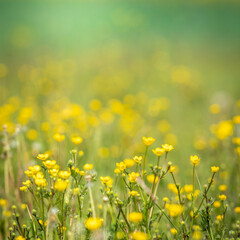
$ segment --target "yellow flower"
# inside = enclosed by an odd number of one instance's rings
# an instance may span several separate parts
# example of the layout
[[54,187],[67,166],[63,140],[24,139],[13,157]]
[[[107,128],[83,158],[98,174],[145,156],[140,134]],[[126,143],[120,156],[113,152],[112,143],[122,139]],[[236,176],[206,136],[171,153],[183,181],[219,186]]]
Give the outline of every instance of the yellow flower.
[[57,180],[54,185],[54,187],[57,191],[61,192],[66,190],[68,186],[68,181],[65,181],[61,179],[57,179]]
[[46,179],[42,178],[35,178],[35,184],[40,187],[46,187],[47,186],[47,182]]
[[54,168],[48,170],[49,174],[53,177],[57,177],[59,170],[60,169],[58,169],[54,167]]
[[191,193],[193,190],[193,185],[185,185],[184,187],[184,191],[187,193]]
[[42,154],[38,154],[37,157],[38,159],[43,161],[48,160],[46,159],[50,156],[46,153]]
[[215,201],[213,204],[213,205],[215,208],[219,208],[221,205],[222,204],[218,201]]
[[196,230],[196,231],[193,232],[192,237],[193,240],[201,240],[202,238],[202,233],[201,232]]
[[83,141],[81,137],[75,136],[73,137],[71,137],[71,141],[76,145],[78,145],[82,143],[82,141]]
[[223,219],[223,215],[217,215],[216,219],[219,221],[221,221]]
[[132,235],[130,235],[133,240],[148,240],[149,239],[147,234],[143,232],[137,231],[132,233],[130,234]]
[[78,188],[74,188],[73,191],[74,195],[78,195],[80,191],[80,189]]
[[165,153],[165,149],[163,148],[158,148],[160,147],[153,149],[152,151],[155,155],[159,157],[163,155]]
[[44,166],[48,168],[49,169],[54,168],[55,164],[56,166],[56,161],[54,160],[48,160],[43,162]]
[[138,164],[140,165],[142,161],[142,156],[134,156],[133,160]]
[[111,177],[107,176],[105,177],[100,177],[100,179],[102,183],[103,184],[104,184],[110,187],[112,186],[113,180]]
[[27,186],[27,187],[31,185],[31,181],[29,180],[25,180],[27,181],[21,183],[26,186]]
[[232,135],[233,131],[233,126],[232,121],[223,121],[221,122],[217,125],[215,130],[214,131],[214,132],[219,139],[221,140],[225,139],[230,136]]
[[21,236],[19,236],[14,239],[19,240],[25,240],[27,239]]
[[219,195],[219,199],[222,201],[226,200],[227,196],[226,198],[226,195],[222,194],[223,195]]
[[236,137],[232,139],[232,142],[237,145],[240,145],[240,137]]
[[27,205],[25,204],[21,204],[21,207],[23,210],[27,208]]
[[84,165],[83,168],[84,170],[89,171],[93,168],[93,164],[88,164],[88,163]]
[[240,207],[235,207],[234,211],[239,214],[240,214]]
[[155,177],[154,175],[155,174],[151,174],[147,176],[147,181],[152,184],[153,184],[154,180],[154,177],[155,179],[155,184],[158,180],[158,176]]
[[183,206],[179,204],[166,204],[166,208],[168,212],[171,217],[176,217],[182,214],[183,210]]
[[169,171],[171,173],[175,172],[176,170],[176,166],[170,166]]
[[213,166],[211,168],[211,172],[213,173],[217,173],[219,171],[219,167]]
[[197,166],[199,164],[200,160],[198,156],[196,155],[192,155],[191,157],[190,155],[190,160],[192,164],[192,165]]
[[122,162],[124,162],[127,168],[131,168],[133,165],[134,167],[135,161],[132,159],[126,159]]
[[28,170],[26,170],[25,173],[28,177],[32,177],[33,175],[32,171]]
[[236,115],[235,117],[234,115],[233,122],[236,124],[240,124],[240,115]]
[[58,176],[63,179],[68,179],[71,174],[71,172],[69,171],[59,171]]
[[133,183],[136,182],[137,178],[139,177],[139,173],[134,172],[130,172],[132,173],[128,174],[129,177],[128,178],[129,181]]
[[[178,191],[176,185],[172,183],[169,183],[168,185],[168,189],[176,194],[178,194]],[[183,191],[183,188],[181,188],[180,193],[184,192]]]
[[126,166],[127,165],[123,162],[119,162],[121,163],[116,163],[116,166],[119,171],[122,172],[125,170]]
[[219,190],[223,192],[227,190],[227,186],[225,185],[220,185],[219,188]]
[[79,152],[79,157],[81,157],[85,154],[84,153],[81,149]]
[[163,200],[164,202],[168,202],[170,200],[166,197],[164,197]]
[[38,132],[34,129],[29,129],[26,134],[27,134],[27,138],[32,141],[37,139],[38,135]]
[[21,192],[22,191],[26,191],[25,192],[27,191],[27,187],[25,186],[23,186],[19,188]]
[[91,217],[89,218],[85,221],[85,226],[88,230],[93,231],[98,229],[102,226],[103,220],[104,219]]
[[212,104],[209,109],[212,114],[218,114],[219,113],[221,109],[219,105],[220,104]]
[[62,142],[65,138],[65,136],[61,134],[57,133],[55,134],[54,134],[53,138],[58,142]]
[[139,212],[133,212],[129,214],[128,217],[129,221],[135,223],[140,223],[143,219],[143,214]]
[[176,235],[178,233],[177,229],[173,228],[171,228],[170,231],[172,234],[172,235]]
[[128,193],[132,196],[138,196],[140,194],[136,191],[131,191]]
[[146,137],[142,137],[142,139],[145,145],[148,146],[152,145],[155,140],[155,139],[151,137],[147,137],[146,139]]
[[172,145],[167,144],[163,144],[162,147],[165,151],[165,152],[169,152],[173,150],[174,149]]
[[6,205],[7,203],[6,199],[0,199],[0,206],[2,206],[2,207]]
[[36,175],[39,171],[40,173],[41,167],[38,165],[34,165],[36,166],[31,166],[27,168],[32,172],[33,175]]

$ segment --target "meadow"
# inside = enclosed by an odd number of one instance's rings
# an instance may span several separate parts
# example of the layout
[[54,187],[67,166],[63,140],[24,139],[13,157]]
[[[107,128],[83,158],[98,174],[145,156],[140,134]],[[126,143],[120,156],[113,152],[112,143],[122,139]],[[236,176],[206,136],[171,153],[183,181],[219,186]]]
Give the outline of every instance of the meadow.
[[37,240],[132,239],[136,240],[169,239],[240,239],[240,83],[239,79],[240,45],[240,31],[238,25],[240,18],[240,9],[237,1],[138,1],[105,1],[48,1],[0,1],[0,137],[1,141],[0,190],[0,240]]

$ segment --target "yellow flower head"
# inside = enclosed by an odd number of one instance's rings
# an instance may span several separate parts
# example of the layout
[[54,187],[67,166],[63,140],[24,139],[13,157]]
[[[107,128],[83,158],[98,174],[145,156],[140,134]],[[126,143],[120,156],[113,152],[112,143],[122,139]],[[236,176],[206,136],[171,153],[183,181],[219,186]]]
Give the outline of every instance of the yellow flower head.
[[54,160],[48,160],[43,162],[44,166],[48,168],[49,169],[54,168],[55,164],[56,166],[56,161]]
[[166,208],[168,212],[171,217],[176,217],[182,214],[183,210],[183,206],[179,204],[166,204]]
[[225,185],[221,185],[220,184],[219,189],[221,192],[225,192],[227,190],[227,186]]
[[103,220],[104,219],[91,217],[89,218],[85,221],[85,226],[88,230],[93,231],[98,229],[102,226]]
[[47,185],[47,180],[43,178],[35,178],[35,184],[40,187],[46,187]]
[[25,240],[27,239],[21,236],[19,236],[14,239],[19,240]]
[[222,201],[225,201],[227,197],[225,196],[227,195],[222,194],[218,196],[220,197],[218,198]]
[[235,207],[234,211],[239,214],[240,214],[240,207]]
[[138,164],[140,165],[142,161],[142,156],[134,156],[133,160]]
[[84,165],[83,168],[85,171],[89,171],[92,170],[93,166],[93,164],[88,164],[88,163]]
[[64,135],[57,133],[56,134],[55,133],[53,137],[57,142],[61,142],[64,141],[65,137]]
[[131,239],[136,240],[148,240],[149,239],[147,234],[143,232],[138,231],[134,231],[136,232],[131,233]]
[[152,184],[155,182],[156,184],[158,180],[158,176],[155,177],[154,174],[149,174],[151,175],[147,175],[147,181]]
[[169,168],[169,172],[172,173],[176,171],[176,166],[170,166]]
[[50,156],[46,153],[42,154],[38,154],[37,157],[38,159],[43,161],[48,160],[46,159]]
[[121,163],[116,163],[116,166],[119,171],[122,172],[125,170],[126,166],[127,165],[123,162],[119,162]]
[[163,144],[162,147],[165,151],[165,152],[169,152],[173,150],[174,149],[172,145],[167,144]]
[[0,199],[0,206],[3,206],[1,207],[6,206],[7,202],[7,200],[5,199]]
[[190,155],[190,160],[193,166],[197,166],[199,164],[200,160],[198,156],[196,155],[192,155],[191,157]]
[[130,158],[126,159],[123,161],[125,163],[127,168],[132,168],[130,167],[134,166],[135,162],[133,159],[128,159]]
[[140,223],[143,219],[143,214],[139,212],[133,212],[129,214],[128,217],[129,221],[135,223]]
[[193,185],[185,185],[184,187],[184,191],[187,193],[191,193],[193,190]]
[[152,151],[155,155],[159,157],[163,155],[165,153],[165,149],[163,148],[158,148],[160,147],[153,149]]
[[31,171],[33,175],[36,175],[39,171],[40,173],[41,167],[38,165],[34,165],[36,166],[32,166],[28,167],[29,171]]
[[134,172],[130,172],[132,173],[128,174],[128,180],[133,183],[136,182],[137,178],[139,177],[139,173]]
[[58,176],[63,179],[68,179],[71,174],[71,172],[69,171],[59,171]]
[[219,208],[221,205],[222,204],[218,201],[215,201],[213,204],[213,205],[215,208]]
[[105,177],[100,177],[100,179],[102,183],[102,184],[106,185],[110,187],[112,186],[113,180],[111,177],[107,176]]
[[27,181],[21,183],[26,186],[27,186],[27,187],[31,185],[31,181],[29,180],[25,180]]
[[81,137],[75,136],[73,137],[71,137],[71,141],[76,145],[78,145],[82,143],[82,141],[83,141]]
[[20,190],[21,191],[27,192],[25,191],[27,191],[27,187],[25,186],[23,186],[19,188]]
[[136,191],[131,191],[128,193],[132,196],[138,196],[140,194]]
[[213,173],[217,173],[219,171],[219,167],[213,166],[211,168],[211,172]]
[[142,137],[142,139],[145,145],[148,146],[152,145],[155,140],[153,137]]
[[66,190],[68,186],[69,182],[61,179],[60,177],[59,180],[58,178],[54,185],[54,187],[57,191],[61,192]]
[[170,229],[172,235],[176,235],[178,233],[177,229],[173,228]]

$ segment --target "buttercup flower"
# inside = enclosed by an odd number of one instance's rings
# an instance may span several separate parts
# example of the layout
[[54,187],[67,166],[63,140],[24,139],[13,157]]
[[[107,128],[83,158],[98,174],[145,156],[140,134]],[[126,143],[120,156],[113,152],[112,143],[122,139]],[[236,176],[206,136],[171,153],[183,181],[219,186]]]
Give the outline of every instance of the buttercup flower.
[[153,137],[142,137],[142,139],[145,145],[148,146],[152,145],[155,140]]
[[190,160],[192,164],[192,165],[197,166],[199,164],[200,160],[198,156],[196,155],[192,155],[191,157],[190,155]]

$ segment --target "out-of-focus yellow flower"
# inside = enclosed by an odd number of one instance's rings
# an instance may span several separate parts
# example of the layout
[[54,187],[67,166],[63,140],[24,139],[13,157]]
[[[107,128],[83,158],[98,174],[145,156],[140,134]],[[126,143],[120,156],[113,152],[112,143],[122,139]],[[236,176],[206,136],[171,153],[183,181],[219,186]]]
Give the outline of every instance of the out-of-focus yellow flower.
[[81,157],[85,154],[84,153],[81,149],[78,154],[79,154],[79,157]]
[[24,211],[27,207],[27,205],[25,204],[21,204],[21,207]]
[[98,229],[102,226],[103,220],[104,219],[91,217],[89,218],[85,221],[85,226],[88,230],[93,231]]
[[103,184],[108,186],[111,187],[113,183],[113,179],[111,177],[107,176],[103,177],[100,177],[100,179],[102,183]]
[[133,160],[138,164],[140,165],[142,161],[142,156],[134,156]]
[[54,185],[54,187],[57,191],[61,192],[66,190],[68,186],[69,182],[61,179],[60,178],[58,179],[57,180]]
[[[172,183],[169,183],[168,185],[168,189],[176,194],[178,194],[178,191],[176,185]],[[184,192],[183,191],[183,188],[181,188],[180,193]]]
[[202,138],[197,138],[194,142],[194,147],[198,150],[202,150],[206,148],[207,144],[206,140]]
[[143,214],[139,212],[133,212],[129,214],[128,217],[129,221],[134,223],[138,223],[142,221],[143,219]]
[[78,195],[80,193],[80,189],[78,188],[74,188],[73,191],[74,195]]
[[213,205],[215,208],[219,208],[221,206],[221,202],[217,201],[216,200],[213,204]]
[[140,194],[136,191],[131,191],[128,193],[132,196],[138,196]]
[[82,143],[83,139],[81,137],[77,136],[73,136],[72,138],[71,136],[71,141],[76,145],[78,145]]
[[130,235],[133,240],[148,240],[149,239],[147,234],[143,232],[137,231],[134,232],[130,234]]
[[51,169],[55,167],[56,163],[56,161],[54,160],[48,160],[43,162],[44,166],[48,168],[49,169]]
[[209,111],[213,114],[217,114],[220,113],[221,109],[220,105],[218,104],[213,104],[209,107]]
[[218,198],[222,201],[225,201],[227,197],[225,196],[227,195],[222,194],[218,196],[220,197]]
[[193,232],[192,237],[193,240],[198,240],[202,239],[202,235],[201,231],[200,231],[197,230]]
[[239,214],[240,214],[240,207],[238,206],[239,207],[235,207],[234,211]]
[[40,173],[41,167],[38,165],[34,165],[36,166],[29,166],[28,169],[33,173],[31,174],[36,175],[39,171]]
[[56,134],[55,133],[53,137],[57,142],[61,142],[65,140],[65,135],[64,135],[57,133]]
[[163,200],[164,202],[168,202],[170,200],[166,197],[164,197]]
[[6,199],[0,199],[0,205],[1,207],[6,206],[7,202]]
[[215,130],[214,132],[216,135],[220,140],[224,140],[225,139],[233,134],[233,126],[232,121],[223,121],[221,122],[217,125]]
[[49,122],[43,122],[41,125],[41,129],[46,132],[50,130],[50,126]]
[[31,181],[29,180],[24,181],[26,182],[22,182],[22,184],[28,187],[31,185]]
[[169,152],[173,150],[174,149],[172,145],[168,144],[163,144],[162,147],[165,151],[165,152]]
[[172,235],[176,235],[178,233],[177,229],[173,228],[171,228],[170,231]]
[[191,193],[193,190],[193,185],[185,185],[184,187],[184,191],[187,193]]
[[91,110],[96,111],[100,109],[102,105],[101,101],[97,99],[93,99],[90,103],[89,106]]
[[[155,183],[158,181],[158,176],[155,177],[154,174],[149,174],[151,175],[147,175],[147,181],[152,184],[153,184],[154,181]],[[155,181],[154,180],[155,178]]]
[[116,235],[116,239],[124,239],[125,235],[124,232],[117,232]]
[[25,240],[27,239],[21,236],[19,236],[14,239],[19,240]]
[[89,171],[92,170],[93,166],[93,164],[87,164],[89,163],[85,164],[84,164],[83,168],[85,171]]
[[175,172],[177,170],[176,166],[170,166],[169,171],[171,173]]
[[181,214],[183,211],[183,206],[179,204],[166,204],[166,208],[168,212],[171,217],[176,217],[180,215],[181,215]]
[[139,177],[139,173],[134,172],[130,172],[132,173],[128,174],[128,180],[133,183],[136,182],[137,178]]
[[240,145],[240,137],[236,137],[232,139],[232,142],[237,145]]
[[37,139],[38,135],[38,132],[34,129],[29,129],[27,132],[27,138],[32,141]]
[[98,156],[102,158],[107,158],[109,155],[109,149],[106,147],[102,147],[98,149]]
[[227,190],[227,186],[225,185],[221,185],[220,184],[219,189],[221,192],[225,192]]
[[199,164],[200,160],[198,156],[196,155],[192,155],[191,157],[190,155],[190,160],[193,166],[197,166]]
[[42,178],[35,178],[35,184],[40,187],[46,187],[47,185],[48,184],[46,179]]
[[233,123],[236,124],[240,124],[240,115],[237,115],[233,117]]
[[123,162],[127,165],[126,166],[127,168],[131,168],[133,165],[134,167],[135,161],[132,159],[127,158],[126,160],[125,158]]
[[191,202],[192,199],[196,199],[199,195],[200,194],[200,190],[197,189],[193,192],[195,193],[191,193],[187,195],[187,197]]
[[27,187],[25,186],[23,186],[19,188],[20,190],[21,191],[27,192],[25,191],[27,191]]
[[169,131],[171,126],[170,125],[168,121],[164,120],[161,120],[159,121],[157,126],[159,131],[163,133],[165,133]]
[[223,215],[217,215],[216,219],[219,221],[221,221],[223,219]]
[[163,148],[158,148],[160,147],[156,148],[152,150],[155,155],[159,157],[163,155],[165,153],[165,149]]
[[38,159],[43,161],[48,160],[46,159],[50,156],[46,153],[42,154],[38,154],[37,157]]
[[213,173],[217,173],[219,171],[219,167],[213,166],[211,168],[211,172]]
[[153,137],[142,137],[142,139],[145,145],[148,146],[152,145],[155,140]]

